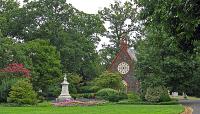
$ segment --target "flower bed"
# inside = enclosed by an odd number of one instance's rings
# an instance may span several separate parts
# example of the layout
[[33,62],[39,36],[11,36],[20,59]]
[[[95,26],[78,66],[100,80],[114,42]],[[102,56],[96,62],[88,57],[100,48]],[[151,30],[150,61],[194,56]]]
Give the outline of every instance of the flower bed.
[[52,105],[57,106],[89,106],[98,105],[106,103],[105,101],[98,101],[94,100],[88,101],[82,101],[70,99],[66,99],[65,101],[61,102],[52,103]]

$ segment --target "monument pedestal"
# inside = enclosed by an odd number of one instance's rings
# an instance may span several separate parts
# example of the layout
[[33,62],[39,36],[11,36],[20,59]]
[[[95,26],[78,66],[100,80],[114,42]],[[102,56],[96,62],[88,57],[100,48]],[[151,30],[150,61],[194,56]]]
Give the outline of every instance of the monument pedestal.
[[72,100],[73,98],[70,97],[72,96],[58,96],[60,97],[56,98],[56,102],[63,102],[68,100]]
[[69,84],[66,77],[66,73],[64,79],[65,80],[61,83],[62,87],[62,90],[60,96],[55,100],[58,102],[62,102],[66,100],[72,99],[72,98],[69,93],[68,86]]

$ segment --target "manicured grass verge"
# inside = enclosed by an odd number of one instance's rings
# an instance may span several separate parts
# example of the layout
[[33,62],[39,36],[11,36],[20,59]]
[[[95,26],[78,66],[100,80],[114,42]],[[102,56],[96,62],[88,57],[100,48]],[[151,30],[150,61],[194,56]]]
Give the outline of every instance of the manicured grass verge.
[[[186,98],[189,100],[200,100],[200,98],[189,96]],[[183,96],[172,97],[171,95],[171,98],[175,99],[184,100]]]
[[125,100],[119,102],[116,104],[125,104],[129,105],[127,104],[138,105],[176,105],[181,104],[179,102],[175,100],[166,102],[152,103],[154,102],[133,102]]
[[52,107],[54,106],[40,107],[37,106],[33,107],[0,107],[0,114],[179,114],[183,111],[183,107],[180,105],[119,105],[121,104],[113,105],[110,104],[101,106],[97,106],[79,107],[81,106],[75,107]]

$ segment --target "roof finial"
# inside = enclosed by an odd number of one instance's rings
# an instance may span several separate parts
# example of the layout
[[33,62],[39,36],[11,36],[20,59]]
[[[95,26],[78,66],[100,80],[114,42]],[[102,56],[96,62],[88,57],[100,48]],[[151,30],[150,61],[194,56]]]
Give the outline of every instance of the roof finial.
[[128,42],[127,44],[126,34],[124,32],[121,36],[120,41],[120,48],[125,48],[123,47],[128,48]]

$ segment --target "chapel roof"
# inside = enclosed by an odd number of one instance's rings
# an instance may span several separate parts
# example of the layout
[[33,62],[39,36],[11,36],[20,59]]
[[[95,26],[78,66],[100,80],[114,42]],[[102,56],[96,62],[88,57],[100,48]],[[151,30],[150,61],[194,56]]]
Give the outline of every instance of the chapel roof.
[[128,43],[125,38],[122,37],[121,41],[120,42],[120,50],[116,55],[111,64],[108,68],[109,69],[110,69],[119,57],[121,54],[125,54],[126,55],[133,61],[137,61],[136,54],[135,50],[132,48],[128,48]]
[[128,48],[127,51],[132,60],[137,61],[136,55],[135,54],[135,50],[130,48]]

